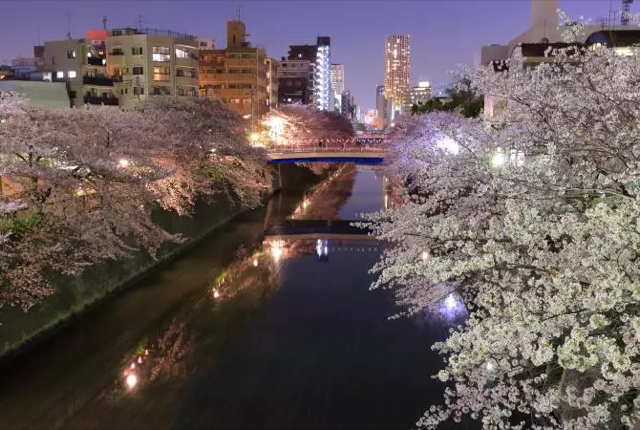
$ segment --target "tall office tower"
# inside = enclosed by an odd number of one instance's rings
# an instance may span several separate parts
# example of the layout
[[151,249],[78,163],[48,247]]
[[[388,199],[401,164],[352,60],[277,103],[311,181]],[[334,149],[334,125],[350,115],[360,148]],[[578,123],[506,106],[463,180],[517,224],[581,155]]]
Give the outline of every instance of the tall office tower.
[[386,100],[384,92],[384,85],[377,85],[376,88],[376,110],[378,122],[380,128],[384,127],[385,110],[386,106]]
[[386,99],[392,102],[395,111],[400,111],[408,94],[409,90],[410,58],[410,35],[390,35],[386,37],[385,48],[385,66],[384,89]]
[[331,80],[331,87],[334,93],[338,94],[342,94],[345,90],[344,83],[344,64],[331,64],[330,78]]
[[314,92],[316,107],[321,110],[332,110],[333,107],[331,101],[331,89],[330,70],[331,62],[330,41],[330,37],[323,37],[319,36],[317,39],[317,47],[316,62],[314,82]]
[[319,110],[332,110],[333,105],[331,94],[331,68],[330,37],[322,37],[318,36],[316,45],[291,45],[289,48],[288,60],[309,61],[313,68],[313,103]]

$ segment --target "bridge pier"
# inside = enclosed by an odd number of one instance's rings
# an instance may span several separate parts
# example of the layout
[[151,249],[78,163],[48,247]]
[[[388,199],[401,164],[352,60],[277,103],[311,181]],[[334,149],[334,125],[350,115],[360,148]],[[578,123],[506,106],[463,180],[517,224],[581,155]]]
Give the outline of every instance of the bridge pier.
[[276,164],[271,164],[272,168],[271,173],[272,180],[271,185],[273,193],[278,192],[282,189],[282,183],[281,164],[279,163],[274,163]]

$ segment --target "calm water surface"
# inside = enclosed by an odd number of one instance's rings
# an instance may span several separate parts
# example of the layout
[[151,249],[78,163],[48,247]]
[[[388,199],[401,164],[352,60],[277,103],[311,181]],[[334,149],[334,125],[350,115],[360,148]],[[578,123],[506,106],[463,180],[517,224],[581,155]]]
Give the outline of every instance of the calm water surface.
[[67,428],[72,429],[117,428],[308,429],[411,429],[426,407],[441,400],[442,385],[430,378],[441,366],[441,359],[430,350],[431,344],[445,335],[446,319],[386,320],[397,309],[389,292],[367,290],[374,277],[367,272],[379,257],[380,244],[365,237],[317,239],[313,237],[263,237],[266,227],[283,219],[354,219],[356,213],[378,210],[383,203],[382,179],[371,169],[350,167],[305,194],[283,194],[273,199],[267,207],[243,216],[210,237],[179,260],[132,289],[78,319],[67,328],[15,360],[0,366],[0,428]]

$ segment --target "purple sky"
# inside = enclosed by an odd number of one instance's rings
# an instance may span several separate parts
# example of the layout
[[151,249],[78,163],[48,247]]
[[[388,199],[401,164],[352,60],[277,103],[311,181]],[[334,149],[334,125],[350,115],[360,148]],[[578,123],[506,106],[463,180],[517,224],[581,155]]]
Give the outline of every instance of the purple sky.
[[[32,46],[38,42],[38,33],[43,41],[65,38],[68,26],[66,12],[70,13],[72,37],[83,37],[86,29],[102,28],[102,16],[107,15],[109,28],[134,26],[138,15],[142,15],[143,26],[175,30],[205,37],[214,37],[218,48],[225,45],[225,22],[235,16],[236,6],[242,5],[242,19],[246,22],[252,43],[266,47],[269,55],[276,58],[286,55],[289,44],[314,43],[316,35],[331,36],[333,62],[345,64],[345,87],[352,90],[360,107],[370,108],[375,106],[375,86],[382,83],[384,38],[386,34],[407,33],[412,36],[412,86],[420,79],[429,80],[437,86],[449,81],[449,72],[461,63],[478,63],[480,46],[495,43],[505,43],[528,27],[530,9],[530,0],[416,0],[356,1],[336,0],[314,1],[302,0],[280,1],[263,0],[243,1],[155,1],[151,0],[13,1],[0,1],[0,27],[4,36],[0,46],[0,63],[7,63],[16,56],[32,56]],[[617,11],[620,7],[620,0],[560,0],[560,7],[573,17],[583,16],[595,19],[607,15],[610,4]]]

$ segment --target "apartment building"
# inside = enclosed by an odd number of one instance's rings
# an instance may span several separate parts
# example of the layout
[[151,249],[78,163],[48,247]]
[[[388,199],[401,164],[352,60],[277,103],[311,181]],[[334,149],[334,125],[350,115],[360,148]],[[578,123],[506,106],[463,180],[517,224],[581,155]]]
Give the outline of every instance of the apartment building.
[[225,49],[201,50],[199,86],[201,96],[217,99],[240,114],[249,118],[257,119],[266,114],[272,101],[270,93],[274,92],[273,85],[269,86],[267,74],[269,65],[265,49],[260,47],[254,47],[248,42],[244,21],[228,21],[227,26],[227,45]]
[[279,86],[278,91],[278,100],[279,104],[290,104],[294,103],[301,104],[309,104],[313,102],[314,88],[314,68],[315,62],[303,59],[288,59],[282,58],[282,60],[277,62],[277,78]]
[[267,102],[269,109],[277,108],[278,104],[278,95],[279,85],[277,71],[277,61],[274,59],[269,57],[266,59],[267,73]]
[[197,37],[165,30],[124,28],[112,30],[106,41],[106,61],[108,73],[113,79],[115,92],[120,100],[120,105],[130,105],[154,95],[171,95],[177,98],[198,96],[199,43]]
[[118,99],[114,89],[113,81],[107,74],[106,59],[96,47],[86,39],[66,39],[68,40],[51,41],[45,42],[43,55],[44,61],[44,79],[56,82],[66,82],[71,106],[78,107],[86,103],[97,104],[118,105]]

